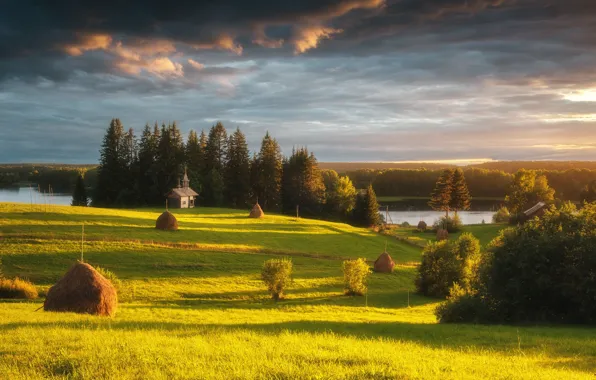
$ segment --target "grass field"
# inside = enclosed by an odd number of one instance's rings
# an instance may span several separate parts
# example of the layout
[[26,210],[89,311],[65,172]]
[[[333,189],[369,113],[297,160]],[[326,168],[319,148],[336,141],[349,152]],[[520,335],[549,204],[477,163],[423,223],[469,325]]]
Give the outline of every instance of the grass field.
[[[416,227],[404,227],[397,226],[386,232],[387,235],[396,237],[400,240],[416,246],[423,247],[430,241],[434,241],[437,234],[430,229],[425,232],[418,231]],[[509,227],[505,224],[480,224],[476,225],[467,225],[459,232],[451,234],[449,237],[455,239],[465,232],[472,233],[477,238],[478,238],[482,247],[486,247],[499,233],[503,229]]]
[[[433,312],[439,301],[414,295],[413,280],[421,248],[343,224],[271,215],[262,220],[249,220],[244,211],[200,208],[175,212],[182,230],[163,233],[152,228],[160,210],[114,210],[53,206],[45,210],[27,205],[0,204],[0,255],[6,276],[24,276],[35,282],[42,291],[54,283],[81,254],[81,223],[85,223],[84,259],[116,273],[123,282],[120,307],[114,318],[37,311],[42,302],[0,302],[0,378],[15,379],[48,378],[97,379],[278,378],[470,379],[485,378],[593,379],[596,371],[596,333],[584,327],[437,325]],[[364,257],[372,262],[383,250],[385,243],[398,266],[392,275],[372,274],[367,298],[343,296],[341,263],[344,258]],[[262,261],[274,257],[290,257],[294,263],[294,282],[284,301],[271,302],[259,278]]]

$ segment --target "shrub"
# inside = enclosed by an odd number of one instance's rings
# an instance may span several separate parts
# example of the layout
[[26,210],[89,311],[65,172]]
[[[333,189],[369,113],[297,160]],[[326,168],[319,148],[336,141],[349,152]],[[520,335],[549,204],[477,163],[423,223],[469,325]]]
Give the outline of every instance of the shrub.
[[368,277],[371,272],[370,267],[363,258],[361,258],[354,260],[347,260],[343,262],[344,281],[345,295],[358,295],[360,296],[366,294],[367,290],[367,283]]
[[478,294],[465,289],[458,284],[454,284],[450,291],[447,301],[443,303],[436,308],[435,313],[440,323],[452,323],[473,322],[475,323],[485,321],[489,317],[489,313],[485,303],[483,303]]
[[287,259],[271,259],[264,262],[261,274],[261,278],[266,285],[274,300],[278,300],[283,298],[285,288],[291,283],[291,277],[293,265],[291,260]]
[[120,279],[116,276],[116,274],[111,271],[101,267],[97,266],[95,268],[96,271],[112,283],[112,284],[119,295],[122,289],[122,283]]
[[494,215],[493,213],[492,219],[493,223],[508,223],[509,221],[511,216],[509,210],[505,207],[501,207]]
[[444,229],[451,233],[459,232],[462,228],[462,224],[461,220],[457,214],[451,217],[444,216],[440,218],[434,223],[433,228],[436,232],[440,229]]
[[406,221],[405,221],[399,226],[406,228],[411,227],[411,225]]
[[[490,244],[490,252],[482,258],[477,283],[468,297],[457,293],[437,315],[446,321],[517,323],[521,322],[596,323],[596,253],[596,205],[588,205],[579,212],[570,207],[547,211],[543,217],[533,219],[524,224],[504,231]],[[478,309],[477,315],[470,315],[471,303]]]
[[470,234],[466,233],[461,235],[458,239],[452,242],[446,240],[442,241],[429,243],[424,249],[415,284],[418,292],[428,296],[441,297],[445,297],[449,295],[449,290],[454,284],[458,284],[467,289],[471,288],[476,274],[476,269],[480,254],[480,245],[478,240]]
[[420,221],[417,226],[417,229],[422,232],[425,232],[427,228],[428,227],[426,222],[422,221]]
[[0,278],[0,298],[9,299],[34,299],[38,297],[38,292],[34,284],[28,281],[17,278],[11,279]]

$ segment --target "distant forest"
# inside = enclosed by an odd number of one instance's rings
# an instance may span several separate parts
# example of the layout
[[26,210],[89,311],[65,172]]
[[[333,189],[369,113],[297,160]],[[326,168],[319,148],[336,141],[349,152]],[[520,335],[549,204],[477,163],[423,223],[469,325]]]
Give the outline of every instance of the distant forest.
[[[504,161],[470,165],[463,167],[470,192],[473,197],[505,197],[514,173],[521,168],[535,170],[546,175],[550,185],[556,192],[556,197],[562,200],[581,201],[581,191],[587,185],[596,180],[596,161]],[[377,196],[425,197],[429,195],[442,169],[456,166],[432,163],[318,163],[322,171],[333,170],[350,178],[357,189],[365,189],[371,182]],[[45,191],[51,186],[53,191],[58,193],[71,193],[79,173],[84,172],[86,187],[94,190],[97,178],[97,165],[38,164],[0,164],[0,187],[27,185],[31,183]]]

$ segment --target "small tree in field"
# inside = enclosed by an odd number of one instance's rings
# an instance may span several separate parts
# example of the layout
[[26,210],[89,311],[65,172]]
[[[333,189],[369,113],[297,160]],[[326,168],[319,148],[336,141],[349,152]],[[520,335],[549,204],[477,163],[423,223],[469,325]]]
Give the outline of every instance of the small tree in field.
[[291,277],[293,265],[291,260],[287,259],[271,259],[264,262],[261,274],[261,278],[266,285],[274,300],[278,300],[283,298],[285,288],[291,283]]
[[345,289],[345,295],[358,295],[360,296],[366,294],[367,290],[367,281],[368,277],[371,272],[370,268],[364,259],[360,258],[355,260],[347,260],[343,262],[343,266]]

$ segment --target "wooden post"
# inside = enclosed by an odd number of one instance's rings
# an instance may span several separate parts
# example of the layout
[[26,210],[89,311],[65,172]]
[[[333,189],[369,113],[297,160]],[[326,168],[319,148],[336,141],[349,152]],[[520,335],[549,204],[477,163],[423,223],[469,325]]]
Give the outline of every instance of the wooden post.
[[81,246],[81,257],[80,261],[83,262],[84,262],[84,222],[82,225]]
[[299,216],[299,205],[296,205],[296,217],[298,220]]

